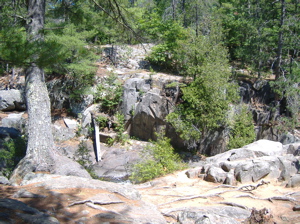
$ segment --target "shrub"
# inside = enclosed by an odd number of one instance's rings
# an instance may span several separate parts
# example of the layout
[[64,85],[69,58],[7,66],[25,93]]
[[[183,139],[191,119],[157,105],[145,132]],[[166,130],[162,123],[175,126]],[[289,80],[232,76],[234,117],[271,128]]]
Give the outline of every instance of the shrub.
[[107,142],[110,144],[108,145],[112,145],[116,142],[118,142],[122,144],[123,145],[128,141],[129,137],[127,133],[125,133],[125,119],[124,115],[118,112],[115,115],[116,120],[115,125],[114,131],[115,130],[117,134],[117,135],[115,139],[111,139],[111,141]]
[[12,172],[20,160],[25,156],[27,143],[25,139],[21,137],[14,139],[9,139],[8,141],[4,142],[2,150],[0,150],[0,159],[1,163],[5,166],[0,170],[2,174],[8,178],[9,178],[12,173]]
[[92,162],[90,161],[90,157],[89,150],[87,147],[87,146],[84,141],[81,141],[78,146],[78,148],[75,153],[75,158],[74,158],[76,161],[77,162],[84,167],[91,176],[94,179],[98,179],[98,176],[96,175],[92,166]]
[[171,173],[177,170],[184,169],[185,165],[181,161],[180,157],[175,153],[173,148],[170,143],[170,139],[163,137],[159,137],[157,142],[153,142],[147,146],[143,152],[144,159],[140,162],[136,164],[132,167],[132,172],[130,180],[137,183],[148,181],[157,177]]
[[248,111],[247,106],[242,106],[239,112],[235,117],[233,123],[232,128],[230,132],[230,136],[228,146],[229,149],[238,148],[251,143],[255,140],[256,137],[253,122],[252,114]]

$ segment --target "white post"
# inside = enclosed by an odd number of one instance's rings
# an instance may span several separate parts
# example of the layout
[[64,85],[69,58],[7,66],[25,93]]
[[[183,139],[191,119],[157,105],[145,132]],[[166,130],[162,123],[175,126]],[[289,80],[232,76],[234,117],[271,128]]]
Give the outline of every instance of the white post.
[[96,160],[97,162],[101,160],[101,156],[100,141],[99,127],[97,123],[93,117],[94,128],[95,134],[95,138],[96,154]]

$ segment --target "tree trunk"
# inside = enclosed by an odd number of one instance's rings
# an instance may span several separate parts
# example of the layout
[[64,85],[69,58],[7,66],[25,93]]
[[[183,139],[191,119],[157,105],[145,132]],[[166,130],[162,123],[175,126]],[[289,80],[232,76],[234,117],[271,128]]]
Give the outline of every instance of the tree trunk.
[[275,65],[274,74],[275,72],[275,79],[277,80],[281,75],[281,71],[282,57],[283,41],[283,27],[286,14],[285,1],[286,0],[281,0],[281,15],[279,29],[280,29],[278,37],[277,53],[277,57]]
[[[44,74],[43,69],[39,68],[33,61],[26,70],[26,98],[28,117],[28,142],[26,155],[18,165],[13,174],[11,180],[17,182],[29,172],[36,171],[50,171],[54,164],[53,153],[54,145],[51,124],[50,101],[44,78]],[[45,8],[45,0],[28,0],[28,12],[27,37],[29,42],[36,42],[43,41],[43,35]],[[37,57],[35,55],[34,61]]]

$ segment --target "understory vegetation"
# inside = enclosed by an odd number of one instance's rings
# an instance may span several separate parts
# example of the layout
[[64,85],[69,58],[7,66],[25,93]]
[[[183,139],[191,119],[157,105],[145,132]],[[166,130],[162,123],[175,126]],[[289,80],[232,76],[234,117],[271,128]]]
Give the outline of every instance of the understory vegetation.
[[0,173],[4,176],[8,178],[9,178],[15,167],[21,159],[25,156],[26,152],[26,141],[23,137],[19,137],[14,139],[8,139],[10,140],[4,142],[1,149],[0,150]]
[[142,160],[131,168],[132,173],[130,177],[130,180],[135,183],[139,183],[148,181],[157,177],[165,175],[173,172],[179,170],[186,168],[185,164],[181,162],[179,155],[175,153],[174,149],[170,143],[170,139],[163,137],[158,137],[157,141],[149,143],[142,153]]

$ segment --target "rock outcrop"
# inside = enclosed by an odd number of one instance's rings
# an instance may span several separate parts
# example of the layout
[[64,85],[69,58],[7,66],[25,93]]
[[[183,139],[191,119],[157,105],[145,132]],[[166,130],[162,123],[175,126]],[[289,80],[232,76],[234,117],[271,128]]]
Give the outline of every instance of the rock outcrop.
[[256,182],[262,179],[274,179],[285,182],[290,187],[300,186],[299,178],[297,173],[300,171],[299,156],[295,156],[292,154],[288,154],[288,147],[284,147],[280,142],[275,142],[267,140],[260,140],[258,141],[238,149],[233,149],[206,159],[206,161],[201,161],[193,165],[198,167],[186,172],[187,175],[193,177],[197,176],[202,177],[207,181],[228,184],[232,184],[237,182],[246,183]]

